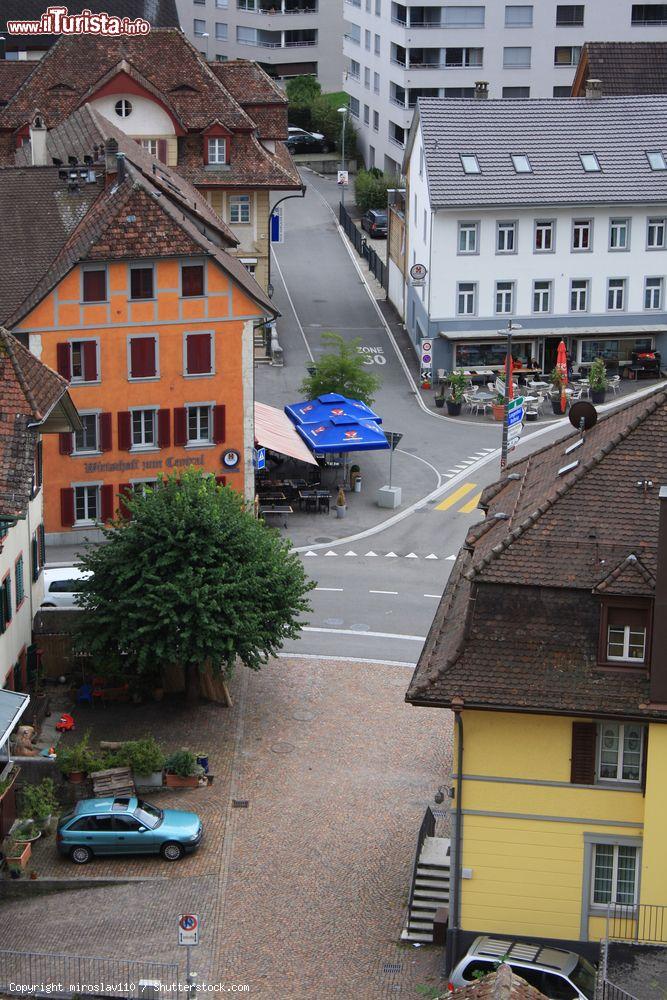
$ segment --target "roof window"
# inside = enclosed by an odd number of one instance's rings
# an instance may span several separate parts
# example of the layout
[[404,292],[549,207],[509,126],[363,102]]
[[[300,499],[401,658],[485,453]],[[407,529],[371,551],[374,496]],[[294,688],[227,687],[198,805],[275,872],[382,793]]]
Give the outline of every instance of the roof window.
[[576,468],[579,464],[579,460],[577,460],[564,466],[559,469],[557,473],[557,477],[563,475],[571,471]]
[[482,172],[476,154],[460,154],[460,157],[464,172],[468,174],[478,174]]
[[584,171],[589,172],[597,172],[602,171],[596,153],[580,153],[579,156]]
[[647,151],[646,153],[650,166],[652,170],[667,170],[667,162],[662,151]]
[[575,443],[571,445],[565,450],[564,454],[567,455],[571,453],[583,445],[584,441],[583,437],[578,439]]
[[527,173],[532,172],[532,167],[528,156],[524,154],[511,154],[511,157],[515,171],[518,173]]

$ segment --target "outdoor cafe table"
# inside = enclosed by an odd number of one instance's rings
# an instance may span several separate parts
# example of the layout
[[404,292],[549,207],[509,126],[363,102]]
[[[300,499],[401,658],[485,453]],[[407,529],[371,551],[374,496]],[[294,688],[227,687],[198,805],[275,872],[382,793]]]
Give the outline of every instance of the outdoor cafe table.
[[260,494],[259,494],[261,502],[276,502],[285,501],[286,497],[284,493],[280,492],[265,492],[260,490]]
[[328,507],[331,499],[331,491],[322,489],[314,489],[310,490],[300,490],[298,494],[300,509],[308,506],[308,501],[313,502],[316,507],[320,507],[324,506]]
[[264,518],[274,516],[276,517],[281,516],[283,517],[283,522],[285,529],[287,526],[287,517],[293,513],[293,509],[290,505],[284,504],[275,504],[265,505],[261,504],[259,510],[260,516]]

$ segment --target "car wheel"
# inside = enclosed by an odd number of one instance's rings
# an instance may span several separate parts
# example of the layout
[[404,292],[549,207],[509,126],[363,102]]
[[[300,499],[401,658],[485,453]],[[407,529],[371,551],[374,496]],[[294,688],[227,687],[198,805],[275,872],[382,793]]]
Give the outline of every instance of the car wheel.
[[161,846],[161,854],[164,859],[168,861],[177,861],[181,859],[184,853],[184,850],[182,846],[176,842],[167,842]]
[[73,862],[80,865],[88,863],[93,856],[92,851],[87,847],[80,845],[72,848],[70,852],[70,857]]

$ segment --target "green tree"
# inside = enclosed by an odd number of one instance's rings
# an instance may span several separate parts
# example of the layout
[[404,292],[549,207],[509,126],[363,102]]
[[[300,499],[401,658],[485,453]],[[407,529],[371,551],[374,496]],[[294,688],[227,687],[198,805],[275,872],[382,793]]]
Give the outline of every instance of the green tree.
[[315,75],[303,75],[288,80],[286,87],[286,93],[290,104],[299,105],[310,105],[321,93],[321,86]]
[[355,198],[358,208],[363,212],[373,208],[387,210],[387,195],[388,189],[395,186],[395,180],[374,168],[368,171],[360,170],[355,179]]
[[[310,105],[312,130],[322,133],[329,142],[335,144],[339,149],[341,144],[342,120],[342,114],[331,103],[325,95],[315,99]],[[346,158],[353,158],[356,154],[356,133],[351,123],[349,115],[347,115],[345,126],[345,144]]]
[[309,400],[326,393],[339,393],[348,397],[361,400],[370,406],[381,383],[377,376],[368,371],[364,363],[364,356],[359,351],[360,337],[348,342],[340,334],[330,331],[322,334],[322,342],[333,349],[320,357],[315,364],[313,373],[308,375],[302,383],[301,390]]
[[311,609],[305,595],[315,585],[308,580],[298,557],[277,531],[268,528],[245,509],[242,497],[233,488],[217,486],[213,477],[193,468],[160,481],[157,488],[124,499],[130,518],[121,518],[103,530],[106,544],[87,550],[80,564],[93,575],[83,581],[80,603],[86,611],[78,638],[79,647],[90,654],[98,672],[118,670],[119,666],[145,686],[158,686],[163,668],[177,663],[183,667],[188,698],[199,694],[199,673],[207,666],[230,675],[236,657],[256,671],[279,649],[283,641],[300,633],[299,615]]

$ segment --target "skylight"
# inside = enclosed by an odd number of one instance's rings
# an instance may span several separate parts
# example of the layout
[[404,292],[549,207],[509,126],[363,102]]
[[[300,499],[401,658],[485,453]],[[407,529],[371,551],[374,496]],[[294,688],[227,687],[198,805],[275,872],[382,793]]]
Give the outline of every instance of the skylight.
[[581,438],[567,448],[566,449],[564,454],[567,455],[583,445],[585,439]]
[[667,162],[662,151],[647,151],[646,153],[650,166],[652,170],[667,170]]
[[560,476],[575,469],[579,464],[579,460],[577,460],[560,468],[557,473],[557,476]]
[[527,173],[532,172],[532,167],[528,156],[524,154],[511,154],[511,157],[516,173]]
[[597,172],[602,171],[596,153],[580,153],[579,156],[583,169],[587,172]]
[[477,174],[481,173],[481,169],[476,154],[460,154],[460,157],[464,172],[468,174]]

